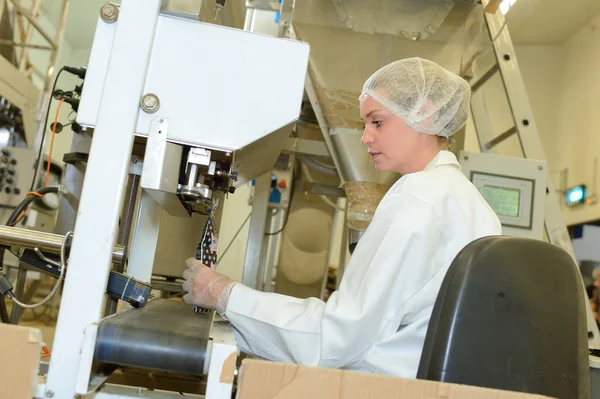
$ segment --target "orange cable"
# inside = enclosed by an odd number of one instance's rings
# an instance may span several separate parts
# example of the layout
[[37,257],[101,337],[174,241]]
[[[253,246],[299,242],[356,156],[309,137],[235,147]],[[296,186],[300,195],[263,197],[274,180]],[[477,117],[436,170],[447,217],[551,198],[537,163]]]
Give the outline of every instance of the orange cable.
[[29,211],[29,207],[19,214],[19,215],[15,221],[12,225],[13,226],[17,225],[21,220],[27,213]]
[[41,357],[47,357],[51,356],[51,353],[49,349],[44,345],[42,348],[42,352]]
[[31,195],[36,196],[42,198],[44,197],[44,194],[41,194],[37,192],[31,191],[33,192],[29,192],[25,195],[27,196]]
[[61,99],[57,107],[55,118],[53,125],[51,142],[49,152],[48,158],[46,175],[45,182],[45,186],[47,187],[49,183],[50,165],[51,167],[52,158],[52,154],[55,136],[56,134],[56,128],[58,120],[59,114],[60,109],[62,104],[64,101],[64,99]]

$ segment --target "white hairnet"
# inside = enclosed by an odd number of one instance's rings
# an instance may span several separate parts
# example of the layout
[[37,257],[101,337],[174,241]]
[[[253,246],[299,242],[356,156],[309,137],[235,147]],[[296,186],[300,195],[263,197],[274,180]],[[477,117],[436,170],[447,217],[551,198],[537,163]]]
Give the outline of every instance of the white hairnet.
[[400,118],[411,127],[421,133],[448,137],[460,130],[465,124],[468,116],[471,92],[469,84],[462,78],[431,61],[419,58],[409,58],[394,62],[385,66],[376,72],[365,82],[361,96],[369,95],[394,115]]

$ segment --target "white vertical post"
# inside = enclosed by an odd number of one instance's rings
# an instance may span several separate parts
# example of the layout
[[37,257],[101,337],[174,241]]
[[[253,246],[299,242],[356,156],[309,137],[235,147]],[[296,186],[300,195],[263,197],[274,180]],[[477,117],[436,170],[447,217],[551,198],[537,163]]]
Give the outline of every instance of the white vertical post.
[[161,1],[157,0],[122,0],[101,100],[84,183],[81,198],[56,331],[46,388],[46,397],[74,398],[83,336],[85,327],[100,318],[117,230],[117,224],[139,111],[139,103],[145,82]]
[[260,287],[259,278],[259,272],[267,218],[269,195],[272,174],[269,172],[264,175],[256,179],[252,210],[252,214],[250,222],[242,283],[248,287],[256,289]]
[[137,221],[129,255],[129,261],[127,269],[127,275],[138,280],[146,282],[150,282],[154,263],[160,228],[160,222],[163,209],[161,205],[152,198],[152,196],[143,189],[138,207]]

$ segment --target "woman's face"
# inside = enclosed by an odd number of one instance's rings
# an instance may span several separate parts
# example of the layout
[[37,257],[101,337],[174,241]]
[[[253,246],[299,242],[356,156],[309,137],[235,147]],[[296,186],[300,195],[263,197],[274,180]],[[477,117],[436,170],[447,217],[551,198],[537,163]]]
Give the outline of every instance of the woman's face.
[[378,171],[387,172],[395,172],[403,174],[416,172],[416,158],[420,157],[424,146],[430,147],[433,136],[426,135],[416,131],[399,118],[389,112],[371,97],[367,95],[362,98],[360,105],[361,118],[365,123],[365,129],[360,143],[368,147],[368,151],[372,158]]

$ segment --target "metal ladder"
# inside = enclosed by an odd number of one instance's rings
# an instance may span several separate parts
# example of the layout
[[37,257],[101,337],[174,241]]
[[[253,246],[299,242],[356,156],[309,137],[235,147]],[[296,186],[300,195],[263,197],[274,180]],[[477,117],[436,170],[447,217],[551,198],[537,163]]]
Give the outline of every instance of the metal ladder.
[[[472,90],[471,111],[481,151],[486,152],[515,134],[519,139],[524,158],[546,161],[546,157],[519,67],[516,54],[504,16],[500,12],[494,14],[486,13],[485,18],[497,62],[475,82],[471,84]],[[495,73],[500,73],[514,121],[514,127],[494,138],[491,127],[491,123],[481,88]],[[546,198],[545,229],[550,242],[561,247],[575,259],[575,255],[551,177],[548,176]],[[587,316],[589,347],[593,349],[600,349],[600,333],[590,308],[587,305]],[[482,0],[482,5],[487,6],[492,0]]]

